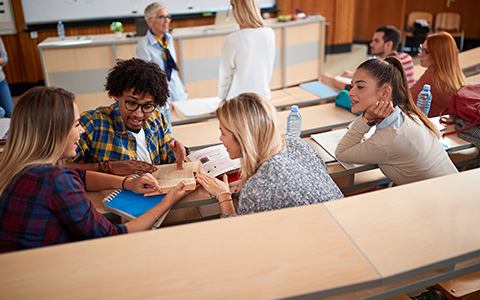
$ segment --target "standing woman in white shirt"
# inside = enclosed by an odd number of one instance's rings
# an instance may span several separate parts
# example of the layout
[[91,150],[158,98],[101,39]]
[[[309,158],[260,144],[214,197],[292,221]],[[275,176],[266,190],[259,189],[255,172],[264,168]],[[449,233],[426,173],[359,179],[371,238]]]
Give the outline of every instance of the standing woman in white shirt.
[[218,95],[220,99],[225,100],[235,97],[244,92],[254,92],[270,100],[271,96],[269,85],[272,75],[276,48],[274,31],[268,27],[264,27],[264,23],[261,16],[259,0],[231,0],[233,16],[240,27],[240,30],[230,34],[224,40],[219,70],[219,91]]

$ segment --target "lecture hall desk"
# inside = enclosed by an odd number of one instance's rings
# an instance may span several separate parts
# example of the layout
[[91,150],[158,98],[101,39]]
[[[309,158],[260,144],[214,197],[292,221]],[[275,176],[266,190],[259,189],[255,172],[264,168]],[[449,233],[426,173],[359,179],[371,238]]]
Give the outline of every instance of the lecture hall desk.
[[[319,105],[304,107],[299,110],[302,116],[302,135],[307,135],[318,132],[331,130],[331,129],[348,125],[352,121],[357,117],[343,108],[336,107],[334,103],[328,103]],[[219,137],[220,135],[218,119],[212,119],[207,121],[189,124],[179,125],[174,125],[172,129],[174,138],[180,141],[186,146],[192,150],[197,150],[212,145],[220,143]],[[278,113],[281,122],[284,129],[286,128],[286,119],[290,111],[286,110]]]
[[[0,255],[0,293],[3,299],[89,299],[93,298],[140,299],[269,299],[278,298],[317,299],[383,287],[443,268],[449,268],[439,276],[425,279],[418,284],[425,286],[479,270],[480,264],[475,263],[459,270],[453,266],[480,257],[479,212],[480,208],[479,169],[469,171],[351,197],[327,203],[286,209],[227,219],[216,220],[138,233],[15,252]],[[402,288],[384,292],[378,299],[387,299],[419,288],[414,282]]]

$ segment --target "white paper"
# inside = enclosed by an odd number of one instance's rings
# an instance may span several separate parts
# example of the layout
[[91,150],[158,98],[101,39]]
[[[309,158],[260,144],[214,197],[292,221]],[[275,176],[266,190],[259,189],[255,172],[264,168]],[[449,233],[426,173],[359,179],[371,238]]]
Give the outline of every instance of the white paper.
[[[319,145],[333,157],[337,159],[338,162],[346,169],[358,168],[366,164],[358,164],[346,163],[339,160],[335,157],[335,152],[336,148],[340,141],[348,130],[346,127],[345,129],[335,130],[317,134],[311,135],[311,138],[315,140]],[[362,142],[370,137],[375,131],[375,126],[370,131],[366,133]]]
[[172,103],[176,111],[181,115],[185,117],[193,117],[211,114],[215,112],[222,100],[217,97],[212,97],[208,98],[201,98],[191,99],[180,101],[176,101]]
[[218,145],[209,147],[194,152],[187,156],[192,161],[200,161],[200,172],[211,176],[215,177],[226,172],[240,168],[240,159],[231,160],[228,153],[226,149],[223,145]]
[[0,139],[4,138],[6,134],[9,129],[10,123],[10,118],[0,118]]

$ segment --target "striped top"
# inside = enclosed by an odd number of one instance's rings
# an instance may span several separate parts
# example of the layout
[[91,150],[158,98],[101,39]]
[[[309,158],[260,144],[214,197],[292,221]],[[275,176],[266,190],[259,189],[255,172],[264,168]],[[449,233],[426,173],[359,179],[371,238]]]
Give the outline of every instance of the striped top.
[[411,87],[415,82],[414,76],[413,61],[412,57],[409,54],[401,52],[400,53],[396,52],[392,55],[398,58],[402,64],[403,65],[406,76],[408,82],[408,86]]

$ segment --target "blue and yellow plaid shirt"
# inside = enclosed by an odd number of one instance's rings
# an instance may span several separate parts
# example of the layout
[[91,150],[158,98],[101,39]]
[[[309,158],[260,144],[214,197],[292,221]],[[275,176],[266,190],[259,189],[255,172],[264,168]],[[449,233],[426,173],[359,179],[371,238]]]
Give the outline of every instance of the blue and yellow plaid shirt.
[[[99,107],[94,110],[83,112],[80,118],[80,123],[84,126],[85,132],[78,141],[77,154],[73,158],[68,160],[68,162],[79,163],[92,163],[100,161],[135,160],[137,151],[137,143],[135,138],[131,132],[127,130],[119,111],[118,102],[106,107]],[[171,130],[163,116],[157,108],[151,114],[148,120],[144,123],[143,127],[146,137],[147,146],[152,162],[156,165],[176,162],[173,151],[169,149],[167,143],[172,139]]]

